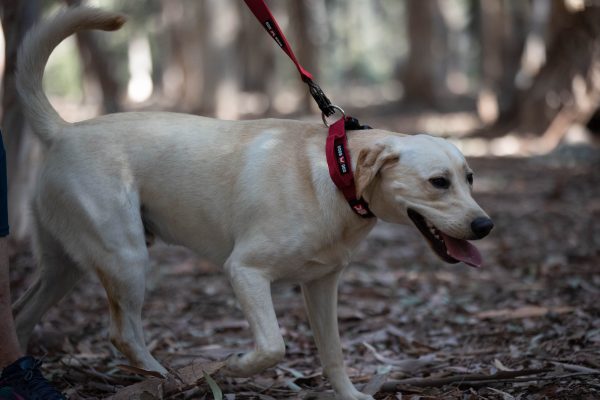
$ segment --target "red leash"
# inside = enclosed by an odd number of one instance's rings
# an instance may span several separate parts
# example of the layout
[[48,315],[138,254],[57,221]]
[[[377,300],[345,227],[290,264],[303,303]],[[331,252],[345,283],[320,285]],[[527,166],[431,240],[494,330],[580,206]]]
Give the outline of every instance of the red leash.
[[310,80],[313,78],[312,74],[302,67],[295,56],[291,48],[274,17],[267,6],[264,0],[246,0],[244,1],[259,21],[275,41],[295,64],[300,74],[303,81]]
[[[243,0],[264,28],[294,63],[302,79],[309,87],[310,92],[322,112],[323,123],[330,128],[326,143],[326,154],[330,177],[334,183],[343,194],[353,211],[359,216],[365,218],[376,217],[369,209],[368,204],[364,199],[356,197],[356,190],[350,155],[348,151],[346,129],[370,129],[370,127],[360,125],[356,119],[346,116],[341,108],[332,104],[320,88],[313,80],[312,74],[302,67],[292,50],[288,42],[264,0]],[[336,110],[341,112],[342,117],[330,126],[327,122],[326,117],[334,115]]]
[[246,4],[264,28],[294,63],[300,74],[301,78],[309,87],[310,92],[320,109],[325,116],[330,116],[334,114],[335,110],[332,106],[331,101],[327,98],[322,90],[313,80],[313,75],[301,66],[277,22],[266,4],[263,0],[244,0]]

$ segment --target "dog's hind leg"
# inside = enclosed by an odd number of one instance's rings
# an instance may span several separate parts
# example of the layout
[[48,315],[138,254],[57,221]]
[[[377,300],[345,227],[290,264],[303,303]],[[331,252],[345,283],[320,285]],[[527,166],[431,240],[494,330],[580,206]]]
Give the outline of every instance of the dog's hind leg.
[[[134,366],[166,374],[166,370],[152,356],[146,346],[142,326],[141,314],[145,291],[146,270],[149,264],[149,256],[144,237],[144,229],[140,212],[140,202],[136,191],[126,186],[109,174],[97,175],[96,169],[92,169],[85,175],[85,179],[78,177],[61,177],[55,181],[53,175],[46,179],[47,185],[41,188],[37,203],[42,219],[71,256],[84,271],[95,273],[99,278],[107,294],[110,310],[110,338],[115,347],[123,353]],[[54,207],[48,207],[39,203],[43,198],[55,198]],[[70,182],[70,186],[62,186],[65,181]]]
[[[110,339],[114,346],[126,356],[132,365],[151,371],[156,371],[166,375],[167,371],[151,354],[146,345],[142,324],[142,308],[145,294],[146,274],[150,262],[145,240],[144,228],[140,212],[139,201],[135,195],[129,193],[127,198],[109,198],[105,205],[98,204],[102,209],[103,218],[98,220],[93,217],[92,225],[88,231],[92,235],[84,239],[87,244],[87,258],[91,267],[97,275],[107,293],[110,311]],[[111,210],[104,214],[105,206]]]
[[35,326],[46,312],[50,308],[62,299],[75,285],[82,277],[84,273],[69,256],[55,238],[41,226],[38,219],[34,218],[33,230],[34,250],[38,264],[38,274],[34,282],[23,295],[13,306],[17,334],[22,348],[26,349],[31,334]]
[[144,298],[146,269],[149,262],[146,248],[143,242],[143,231],[141,238],[143,247],[136,249],[128,249],[113,256],[101,267],[95,269],[107,293],[110,309],[110,340],[129,360],[133,365],[141,368],[166,374],[166,370],[150,353],[145,343],[141,317]]

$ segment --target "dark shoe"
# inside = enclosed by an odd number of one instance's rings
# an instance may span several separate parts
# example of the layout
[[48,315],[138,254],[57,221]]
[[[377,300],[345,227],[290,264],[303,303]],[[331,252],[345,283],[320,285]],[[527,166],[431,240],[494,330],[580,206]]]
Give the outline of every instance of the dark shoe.
[[0,400],[66,400],[66,398],[49,383],[43,376],[40,370],[41,362],[29,356],[21,358],[5,368],[0,376]]

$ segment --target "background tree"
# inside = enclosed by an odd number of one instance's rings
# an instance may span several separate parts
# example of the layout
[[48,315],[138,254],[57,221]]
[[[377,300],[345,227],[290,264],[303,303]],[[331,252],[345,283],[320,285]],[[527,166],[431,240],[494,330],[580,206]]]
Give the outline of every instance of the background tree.
[[[111,57],[99,42],[93,32],[87,31],[77,32],[76,38],[79,53],[82,60],[84,83],[87,89],[85,92],[92,96],[101,98],[102,109],[102,113],[112,113],[120,111],[121,108],[119,103],[121,96],[119,84],[115,78],[111,70],[112,65],[110,61]],[[77,6],[82,4],[81,0],[65,0],[65,3],[70,6]]]
[[429,0],[422,2],[406,1],[406,18],[408,38],[410,45],[410,51],[402,75],[406,100],[410,103],[418,103],[422,106],[430,107],[435,106],[445,87],[444,80],[444,38],[446,34],[446,29],[436,1]]
[[570,2],[552,2],[547,39],[548,47],[547,61],[535,78],[530,88],[524,91],[520,97],[518,105],[519,114],[516,122],[521,132],[532,134],[543,134],[551,138],[551,144],[556,145],[558,140],[573,123],[585,124],[590,120],[600,104],[600,24],[600,7],[569,5]]

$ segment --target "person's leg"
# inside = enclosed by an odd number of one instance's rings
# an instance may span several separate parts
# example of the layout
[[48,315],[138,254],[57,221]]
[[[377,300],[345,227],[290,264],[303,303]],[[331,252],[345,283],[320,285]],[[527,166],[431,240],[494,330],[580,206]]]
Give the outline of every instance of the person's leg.
[[9,282],[8,242],[7,237],[0,237],[0,321],[4,321],[0,325],[0,343],[3,343],[0,347],[0,369],[12,363],[23,355],[19,346],[15,331],[11,306]]
[[40,371],[40,362],[29,356],[24,356],[21,351],[15,330],[11,306],[8,249],[8,241],[7,237],[9,233],[8,218],[6,158],[1,133],[0,134],[0,322],[0,400],[23,400],[27,399],[50,400],[65,400],[64,396],[48,383]]
[[10,364],[22,356],[18,341],[16,336],[11,306],[8,251],[8,241],[7,237],[9,233],[8,219],[7,194],[7,183],[5,154],[0,135],[0,322],[0,344],[0,369]]

